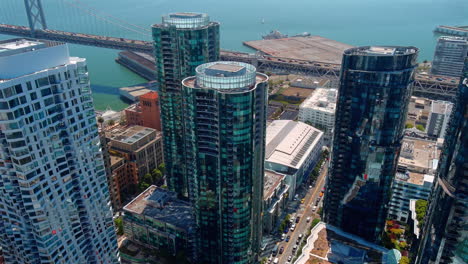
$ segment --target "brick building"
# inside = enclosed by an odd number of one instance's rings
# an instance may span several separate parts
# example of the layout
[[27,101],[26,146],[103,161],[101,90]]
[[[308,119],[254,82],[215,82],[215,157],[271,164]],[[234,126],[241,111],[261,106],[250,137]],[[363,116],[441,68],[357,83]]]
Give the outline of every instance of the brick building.
[[147,127],[155,129],[161,131],[160,111],[159,102],[159,97],[157,92],[151,91],[139,97],[140,102],[136,104],[132,105],[125,109],[125,113],[126,119],[128,125],[138,125]]

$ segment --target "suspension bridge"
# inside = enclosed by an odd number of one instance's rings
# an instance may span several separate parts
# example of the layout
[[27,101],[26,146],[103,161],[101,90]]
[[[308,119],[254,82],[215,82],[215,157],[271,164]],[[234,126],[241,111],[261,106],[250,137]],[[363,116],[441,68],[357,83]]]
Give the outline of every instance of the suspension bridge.
[[[87,5],[80,0],[44,0],[48,5],[46,9],[43,5],[41,0],[24,0],[24,4],[17,0],[2,0],[2,7],[0,11],[0,34],[64,42],[75,44],[152,54],[153,50],[150,27],[144,27],[129,23],[124,20],[104,13]],[[220,59],[246,62],[255,65],[260,72],[293,73],[311,76],[329,78],[335,85],[338,80],[341,65],[313,61],[301,60],[264,55],[222,50]],[[435,99],[451,100],[456,94],[458,83],[458,79],[445,76],[434,76],[426,74],[416,74],[414,86],[414,95]],[[60,22],[50,25],[46,22],[46,15],[61,14]],[[20,13],[26,16],[21,19]],[[84,29],[89,32],[78,32]],[[76,28],[77,24],[81,28]]]

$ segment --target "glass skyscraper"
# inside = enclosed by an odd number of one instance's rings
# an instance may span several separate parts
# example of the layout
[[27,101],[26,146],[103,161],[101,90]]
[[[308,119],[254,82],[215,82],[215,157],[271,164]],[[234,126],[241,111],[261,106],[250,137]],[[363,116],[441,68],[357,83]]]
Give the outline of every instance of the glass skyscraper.
[[0,42],[0,243],[7,264],[52,264],[63,263],[110,264],[118,263],[118,253],[116,236],[109,199],[109,193],[106,177],[85,59],[69,56],[67,44],[18,39]]
[[379,241],[380,235],[383,230],[388,209],[387,205],[390,199],[391,184],[395,174],[406,116],[407,108],[411,94],[418,51],[415,47],[371,47],[367,46],[346,50],[343,57],[337,106],[331,161],[324,204],[324,218],[325,222],[362,237],[370,241]]
[[438,178],[433,189],[423,231],[417,258],[415,263],[420,264],[436,263],[445,264],[463,264],[468,263],[468,59],[465,59],[463,75],[461,79],[458,93],[456,97],[452,114],[447,130],[437,173]]
[[164,153],[167,179],[169,189],[176,192],[183,197],[188,197],[188,181],[185,167],[184,126],[182,115],[181,81],[186,77],[195,75],[195,68],[201,64],[219,60],[220,49],[219,44],[219,22],[210,22],[209,15],[196,13],[175,13],[162,17],[162,23],[152,26],[157,73],[156,79],[160,85],[159,91],[161,112],[161,119],[164,138]]
[[196,211],[196,219],[199,235],[200,263],[234,264],[239,263],[254,263],[257,259],[261,240],[262,220],[263,185],[267,97],[268,85],[268,76],[256,72],[256,68],[249,64],[234,62],[214,62],[201,65],[196,70],[196,76],[183,79],[183,108],[187,162],[186,167],[190,196]]

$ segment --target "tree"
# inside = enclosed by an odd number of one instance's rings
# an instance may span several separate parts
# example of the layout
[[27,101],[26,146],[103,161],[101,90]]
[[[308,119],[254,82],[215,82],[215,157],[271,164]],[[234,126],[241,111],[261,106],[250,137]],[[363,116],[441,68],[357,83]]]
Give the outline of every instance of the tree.
[[125,115],[121,115],[119,123],[120,125],[125,126],[126,124],[126,120]]
[[115,121],[111,119],[112,120],[108,120],[107,123],[108,126],[113,126],[115,123]]
[[100,115],[97,119],[98,123],[99,123],[101,128],[102,128],[102,123],[103,125],[104,120]]
[[422,125],[416,125],[416,128],[419,130],[424,132],[425,130],[424,126]]
[[399,264],[409,264],[410,262],[409,258],[405,256],[402,256],[399,262]]
[[164,176],[165,173],[165,165],[166,164],[162,163],[160,165],[159,163],[158,169]]
[[414,127],[414,125],[410,123],[406,123],[405,128],[409,129]]
[[114,222],[117,229],[117,235],[123,235],[124,233],[123,225],[123,221],[121,217],[119,217],[115,219]]
[[163,175],[159,169],[154,169],[151,174],[152,178],[152,183],[157,185],[162,181],[163,177]]

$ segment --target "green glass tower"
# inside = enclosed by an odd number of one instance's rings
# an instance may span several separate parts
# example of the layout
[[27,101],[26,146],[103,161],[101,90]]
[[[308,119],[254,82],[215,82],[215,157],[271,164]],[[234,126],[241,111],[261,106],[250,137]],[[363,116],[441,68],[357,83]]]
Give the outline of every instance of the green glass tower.
[[184,115],[186,168],[190,197],[195,208],[197,225],[199,232],[200,263],[255,263],[261,240],[263,183],[268,79],[266,75],[257,73],[255,67],[249,64],[234,62],[214,62],[201,65],[196,70],[196,76],[183,79],[183,109]]
[[187,174],[185,173],[184,128],[182,116],[181,81],[185,78],[195,74],[195,68],[204,63],[219,60],[219,22],[210,22],[209,15],[196,13],[174,13],[163,17],[161,24],[152,25],[152,31],[154,43],[154,53],[156,61],[157,74],[156,79],[160,85],[159,89],[162,127],[164,138],[164,153],[168,186],[170,190],[175,191],[182,197],[188,197]]

